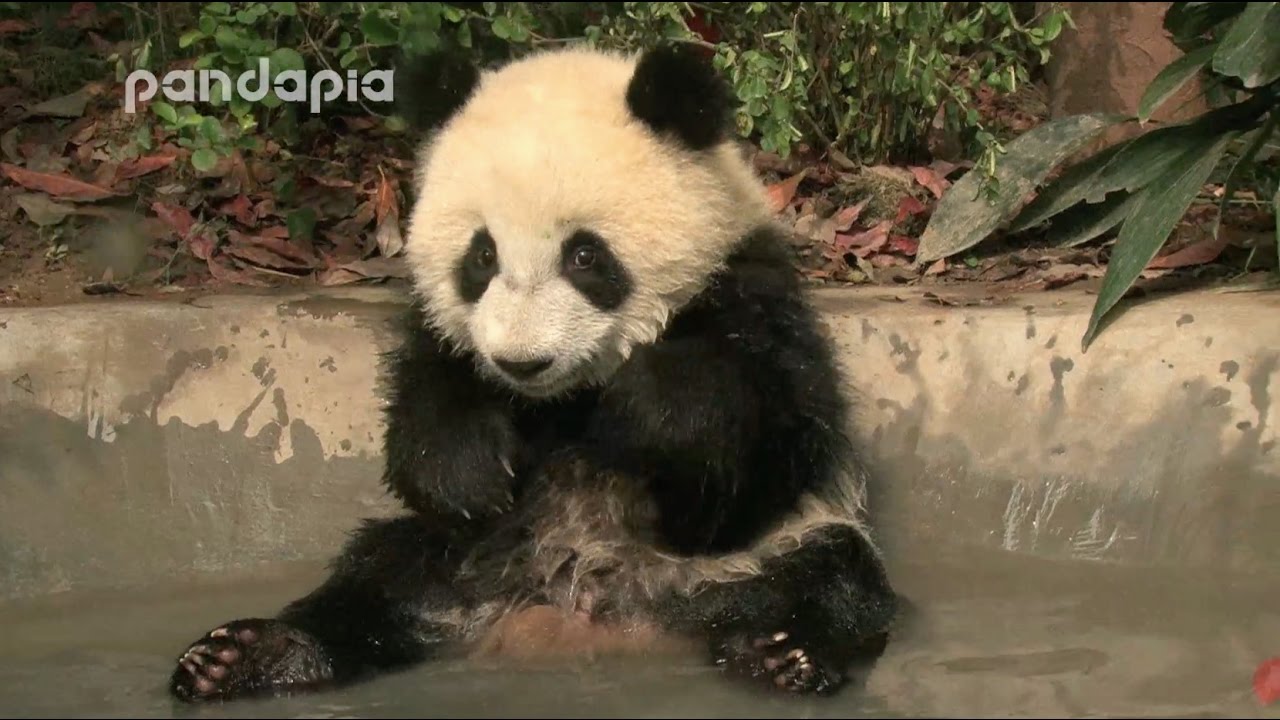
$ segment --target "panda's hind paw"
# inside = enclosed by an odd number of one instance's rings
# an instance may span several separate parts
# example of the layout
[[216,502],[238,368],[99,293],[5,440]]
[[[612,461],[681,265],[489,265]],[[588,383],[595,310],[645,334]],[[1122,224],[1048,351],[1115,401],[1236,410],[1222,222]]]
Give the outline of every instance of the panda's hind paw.
[[742,635],[717,643],[715,655],[716,663],[737,675],[764,680],[777,689],[799,694],[827,695],[836,691],[842,683],[842,675],[813,654],[789,632],[779,631],[755,636]]
[[329,664],[314,639],[281,622],[267,619],[244,619],[218,627],[191,645],[178,660],[170,681],[170,691],[179,699],[190,702],[231,699],[240,696],[318,685],[328,680],[332,675]]

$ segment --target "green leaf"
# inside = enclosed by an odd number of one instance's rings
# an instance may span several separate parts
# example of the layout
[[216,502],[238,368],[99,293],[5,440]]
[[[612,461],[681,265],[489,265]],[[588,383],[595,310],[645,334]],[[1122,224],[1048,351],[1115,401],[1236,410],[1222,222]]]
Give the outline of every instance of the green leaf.
[[281,47],[271,52],[268,59],[272,74],[273,74],[273,79],[283,72],[291,70],[306,70],[305,60],[297,50]]
[[216,142],[222,139],[223,135],[223,130],[221,125],[217,118],[210,116],[206,116],[201,119],[199,126],[201,135],[211,142]]
[[305,207],[289,213],[286,218],[286,223],[290,240],[310,240],[318,218],[313,208]]
[[1187,145],[1172,163],[1167,182],[1154,183],[1140,193],[1129,215],[1139,221],[1125,223],[1115,243],[1089,323],[1082,340],[1082,352],[1086,351],[1099,332],[1102,320],[1113,310],[1145,268],[1156,255],[1214,170],[1229,144],[1240,134],[1234,130],[1215,136],[1204,136],[1199,143]]
[[1228,206],[1236,191],[1242,172],[1250,166],[1257,154],[1275,132],[1277,125],[1280,121],[1280,112],[1272,112],[1263,126],[1257,133],[1250,145],[1243,151],[1234,164],[1224,184],[1224,191],[1219,206],[1219,211],[1215,218],[1212,237],[1217,238],[1222,218],[1226,211]]
[[240,48],[244,41],[243,36],[235,29],[230,25],[220,25],[214,34],[215,40],[220,48],[224,50],[235,49]]
[[271,11],[278,14],[288,16],[297,16],[297,6],[296,2],[271,2],[270,7]]
[[347,68],[359,58],[359,52],[354,47],[342,55],[340,59],[340,65],[343,69]]
[[203,12],[208,14],[225,16],[230,13],[230,8],[229,3],[223,2],[212,2],[204,5]]
[[1138,116],[1140,123],[1146,123],[1156,109],[1177,92],[1211,60],[1218,45],[1210,44],[1192,51],[1171,62],[1153,79],[1144,92],[1139,104]]
[[201,172],[206,172],[210,171],[216,166],[218,159],[217,154],[212,150],[208,148],[200,148],[193,152],[191,158],[191,162],[194,168]]
[[175,108],[170,104],[164,101],[156,101],[152,103],[151,108],[156,115],[170,124],[176,124],[178,121],[178,116]]
[[999,188],[994,202],[985,202],[982,191],[983,174],[975,169],[968,172],[943,196],[921,237],[916,262],[925,263],[949,256],[976,245],[1016,212],[1023,199],[1042,182],[1049,172],[1111,125],[1122,120],[1122,116],[1107,114],[1087,114],[1070,116],[1045,122],[1010,142],[996,168],[995,177]]
[[201,15],[198,26],[201,32],[207,36],[211,36],[216,32],[218,25],[217,19],[209,15]]
[[1246,88],[1257,88],[1268,84],[1280,77],[1280,2],[1250,2],[1223,37],[1212,62],[1213,70],[1220,74],[1240,78]]
[[1136,195],[1123,191],[1112,194],[1100,203],[1082,203],[1061,214],[1055,221],[1050,233],[1049,242],[1056,247],[1074,247],[1090,241],[1112,230],[1125,220],[1133,206]]
[[395,44],[399,39],[399,32],[391,22],[376,12],[369,12],[361,20],[361,29],[367,42],[375,46],[389,46]]
[[494,35],[501,39],[509,39],[513,32],[513,28],[511,20],[505,16],[499,16],[492,21],[492,28]]
[[179,44],[180,48],[186,48],[196,42],[205,38],[206,34],[197,29],[186,32],[179,37]]

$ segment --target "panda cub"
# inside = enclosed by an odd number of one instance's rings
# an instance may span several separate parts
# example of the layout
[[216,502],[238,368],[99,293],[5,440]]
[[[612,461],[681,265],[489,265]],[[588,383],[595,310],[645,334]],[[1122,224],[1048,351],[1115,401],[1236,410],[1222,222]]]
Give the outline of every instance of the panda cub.
[[432,132],[421,153],[405,247],[414,287],[403,344],[388,359],[384,482],[407,508],[403,516],[366,521],[350,538],[324,583],[271,618],[238,619],[206,633],[181,655],[169,686],[178,698],[193,701],[334,687],[434,659],[467,657],[520,644],[527,628],[551,622],[621,639],[643,652],[669,640],[751,683],[784,691],[824,694],[840,688],[856,658],[881,652],[898,602],[865,521],[863,480],[847,436],[847,411],[833,350],[803,296],[784,235],[774,227],[763,187],[733,139],[732,93],[707,61],[676,44],[629,55],[566,47],[482,70],[440,54],[397,83],[397,92],[426,99],[417,115]]

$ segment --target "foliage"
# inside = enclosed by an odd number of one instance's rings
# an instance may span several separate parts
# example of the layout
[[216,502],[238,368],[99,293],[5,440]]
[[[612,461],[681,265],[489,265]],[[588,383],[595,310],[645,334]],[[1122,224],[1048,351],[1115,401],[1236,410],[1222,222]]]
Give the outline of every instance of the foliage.
[[[1219,105],[1187,121],[1157,128],[1115,145],[1067,169],[1026,206],[1020,203],[1029,182],[1036,185],[1043,179],[1043,167],[998,191],[997,202],[984,202],[968,175],[954,187],[951,199],[939,206],[921,242],[919,262],[953,255],[986,239],[997,224],[1012,220],[1010,230],[1015,232],[1043,225],[1070,226],[1070,243],[1080,243],[1118,228],[1118,235],[1082,345],[1086,350],[1147,265],[1151,262],[1217,169],[1226,169],[1225,188],[1219,203],[1219,219],[1280,122],[1280,42],[1280,2],[1235,3],[1174,2],[1163,24],[1185,54],[1161,71],[1145,91],[1136,117],[1109,117],[1087,123],[1074,120],[1077,131],[1058,133],[1054,147],[1046,147],[1030,133],[1010,143],[1003,163],[1014,169],[1033,165],[1053,155],[1055,164],[1067,155],[1061,151],[1088,139],[1106,126],[1128,120],[1144,121],[1193,77],[1200,77],[1223,98]],[[959,229],[981,226],[981,232],[964,233]]]
[[[856,163],[919,160],[926,155],[931,132],[967,141],[990,169],[1002,148],[997,133],[983,125],[978,99],[1015,92],[1030,81],[1034,67],[1048,58],[1048,47],[1070,20],[1064,11],[1053,9],[1030,19],[1017,14],[1027,3],[960,2],[956,3],[407,3],[214,2],[194,4],[112,3],[137,26],[135,49],[112,57],[119,80],[138,67],[158,72],[176,60],[194,60],[196,69],[224,70],[231,78],[256,67],[259,57],[269,57],[273,74],[291,69],[357,71],[394,67],[401,57],[446,46],[472,53],[481,62],[514,56],[538,47],[575,42],[631,51],[662,38],[702,45],[732,80],[739,102],[736,122],[742,135],[785,158],[799,145],[839,153]],[[176,120],[187,143],[220,155],[265,124],[273,138],[285,141],[306,118],[273,94],[255,105],[234,96],[230,103],[214,102]],[[226,123],[225,139],[212,140],[208,116]],[[361,111],[388,116],[392,109],[359,102]],[[334,113],[348,110],[340,100],[325,107]]]

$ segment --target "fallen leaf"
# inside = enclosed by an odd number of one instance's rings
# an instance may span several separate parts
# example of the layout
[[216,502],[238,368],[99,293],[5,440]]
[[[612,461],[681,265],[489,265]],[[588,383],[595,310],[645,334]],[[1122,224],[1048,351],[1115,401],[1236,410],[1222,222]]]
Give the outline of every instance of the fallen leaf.
[[252,203],[246,195],[241,194],[220,206],[217,211],[231,217],[241,224],[252,228],[257,222],[257,216]]
[[26,214],[30,221],[41,227],[58,225],[69,215],[75,213],[75,207],[58,203],[39,193],[24,193],[13,197],[14,201]]
[[870,257],[869,259],[872,266],[879,269],[896,266],[903,266],[908,262],[903,258],[898,256],[886,254],[878,254]]
[[1265,660],[1256,668],[1253,679],[1253,687],[1256,698],[1264,705],[1269,705],[1280,700],[1280,657]]
[[36,105],[28,110],[28,115],[70,118],[78,118],[84,115],[90,95],[85,90],[81,90],[56,98],[49,99]]
[[0,20],[0,35],[19,33],[28,31],[32,29],[32,25],[25,21],[14,18]]
[[157,201],[152,204],[152,209],[166,225],[172,229],[181,238],[185,238],[191,230],[195,223],[193,216],[186,208],[178,205]]
[[1228,245],[1229,241],[1226,235],[1221,234],[1216,238],[1211,238],[1193,243],[1174,252],[1154,259],[1145,267],[1149,270],[1166,269],[1172,269],[1205,264],[1214,261]]
[[0,163],[0,168],[11,180],[29,189],[42,191],[56,197],[81,201],[91,201],[103,199],[117,195],[114,191],[82,181],[65,174],[53,174],[36,172],[8,163]]
[[937,198],[941,198],[949,186],[948,182],[931,168],[917,166],[913,166],[908,168],[919,184],[927,189]]
[[176,156],[170,155],[152,155],[138,158],[128,159],[121,163],[115,174],[115,182],[119,182],[148,174],[167,167],[175,161]]
[[886,220],[867,230],[853,235],[837,234],[834,240],[835,247],[842,253],[851,251],[856,257],[865,257],[882,249],[887,241],[892,222]]
[[202,261],[209,261],[215,251],[217,244],[217,239],[212,233],[204,232],[193,236],[186,239],[186,245],[193,256]]
[[342,265],[327,269],[319,274],[318,280],[322,285],[331,286],[366,280],[393,278],[405,279],[409,277],[408,267],[402,258],[375,257],[365,260],[358,260],[346,263]]
[[339,178],[320,176],[313,176],[313,180],[319,184],[327,187],[338,188],[349,188],[354,187],[355,183],[349,180]]
[[88,283],[82,289],[85,294],[90,295],[99,295],[120,293],[124,291],[124,286],[118,283],[107,281]]
[[1046,290],[1059,288],[1093,276],[1100,276],[1102,271],[1092,266],[1073,264],[1056,264],[1041,273],[1041,278]]
[[259,235],[251,236],[233,230],[228,233],[228,243],[224,249],[225,253],[255,266],[272,270],[291,271],[313,270],[320,265],[320,259],[315,254],[303,250],[290,241],[278,238]]
[[97,129],[98,124],[96,119],[85,124],[69,137],[69,143],[76,145],[81,145],[90,140],[93,136]]
[[854,205],[843,209],[836,213],[833,219],[836,232],[846,232],[851,228],[870,201],[869,197]]
[[927,211],[927,207],[912,195],[905,195],[900,202],[895,222],[899,224],[910,216],[921,214]]
[[925,276],[934,276],[939,275],[946,271],[945,259],[939,259],[927,268],[924,273]]
[[802,170],[783,181],[769,185],[767,189],[767,199],[772,212],[780,212],[792,202],[800,183],[807,174],[807,170]]
[[21,159],[18,149],[18,138],[19,126],[14,126],[2,135],[0,135],[0,150],[9,161],[18,163]]
[[395,191],[392,184],[379,168],[381,179],[376,198],[376,214],[377,226],[375,232],[375,238],[380,251],[383,257],[396,257],[403,249],[404,244],[399,224],[399,208]]
[[208,265],[210,272],[214,279],[220,282],[257,287],[270,287],[269,283],[252,273],[241,270],[235,267],[227,260],[221,257],[216,257],[209,260]]
[[890,251],[902,253],[908,255],[915,255],[918,249],[918,240],[913,238],[901,235],[894,235],[889,238],[887,247]]

